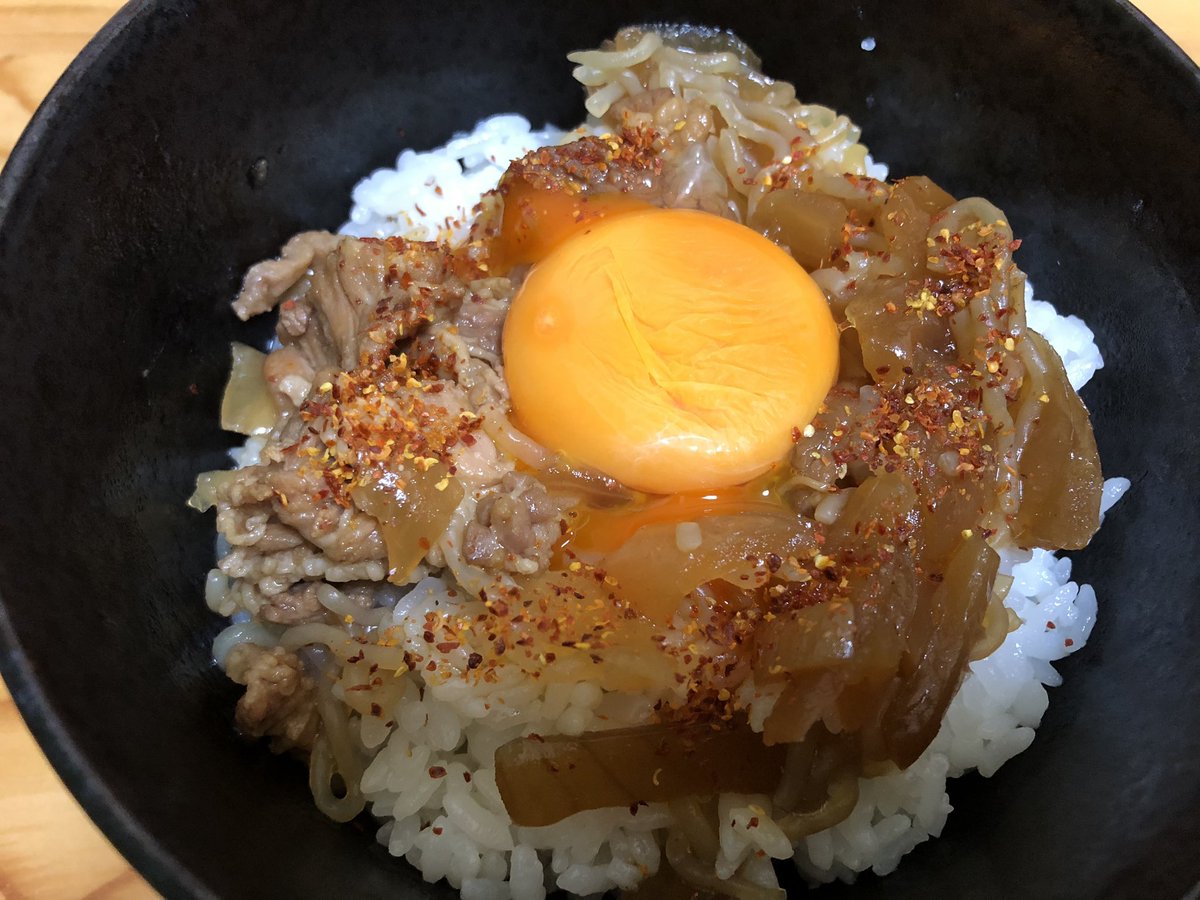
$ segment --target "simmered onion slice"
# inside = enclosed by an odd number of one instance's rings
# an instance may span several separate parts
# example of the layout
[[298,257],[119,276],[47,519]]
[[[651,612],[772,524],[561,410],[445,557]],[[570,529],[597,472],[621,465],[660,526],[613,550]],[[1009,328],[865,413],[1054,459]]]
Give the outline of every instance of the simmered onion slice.
[[785,747],[765,747],[761,737],[744,724],[718,731],[711,725],[659,725],[586,733],[579,736],[523,737],[507,743],[496,752],[496,781],[507,810],[516,826],[547,826],[584,810],[612,807],[622,808],[694,795],[710,795],[724,792],[771,793],[779,783],[786,756]]

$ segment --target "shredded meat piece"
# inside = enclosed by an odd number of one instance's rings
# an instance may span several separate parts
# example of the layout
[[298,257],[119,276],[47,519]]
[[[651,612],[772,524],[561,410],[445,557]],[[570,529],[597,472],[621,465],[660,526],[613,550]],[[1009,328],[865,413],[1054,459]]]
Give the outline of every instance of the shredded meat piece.
[[387,562],[383,558],[352,562],[334,562],[310,545],[271,553],[261,553],[252,548],[235,548],[219,560],[218,568],[231,578],[249,580],[265,596],[274,597],[300,581],[318,578],[334,583],[365,580],[380,581],[387,576]]
[[560,535],[559,521],[560,511],[542,484],[529,475],[510,471],[503,477],[497,490],[486,494],[477,504],[475,521],[468,524],[464,536],[464,557],[473,564],[528,574],[543,570],[547,567],[554,542]]
[[243,468],[217,491],[217,529],[233,547],[217,564],[229,577],[249,580],[265,597],[276,597],[298,582],[321,578],[336,582],[356,580],[380,580],[386,577],[386,549],[378,531],[377,520],[353,507],[341,507],[329,496],[320,470],[304,465],[295,455],[286,456],[282,461]]
[[306,232],[289,241],[279,258],[258,263],[250,269],[233,309],[243,319],[280,305],[277,333],[284,350],[295,347],[313,372],[331,368],[352,369],[359,363],[360,355],[384,353],[435,305],[457,308],[464,290],[461,282],[453,276],[453,261],[438,244],[391,239],[384,241],[341,237],[323,232]]
[[[432,415],[457,430],[480,403],[504,401],[502,382],[491,364],[498,363],[499,330],[514,288],[510,279],[490,276],[472,260],[472,250],[452,251],[434,243],[364,240],[310,232],[289,241],[279,258],[252,267],[234,307],[242,319],[280,305],[277,332],[282,346],[267,357],[263,373],[281,415],[258,465],[239,470],[216,494],[218,530],[233,547],[218,566],[267,604],[264,621],[297,622],[319,614],[299,583],[322,578],[333,582],[383,580],[387,574],[387,553],[376,519],[354,506],[337,467],[358,467],[357,453],[378,451],[355,429],[349,457],[330,463],[327,442],[347,440],[337,429],[358,428],[352,397],[330,387],[347,373],[367,373],[372,389],[396,398],[408,392],[418,398],[405,409],[427,435]],[[489,440],[482,436],[459,445],[464,479],[480,489],[497,483],[506,471]],[[412,361],[411,374],[426,380],[427,392],[415,391],[389,372],[403,350]],[[335,425],[330,402],[346,402]]]
[[253,316],[269,311],[300,283],[316,258],[332,251],[338,242],[338,236],[322,231],[311,231],[297,234],[288,241],[277,259],[261,262],[251,267],[246,274],[241,291],[233,306],[233,310],[244,322]]
[[242,506],[221,505],[218,511],[217,522],[218,532],[233,546],[252,546],[259,553],[273,553],[302,546],[305,542],[302,536],[287,526],[271,521],[272,511],[269,503],[252,502]]
[[509,297],[496,298],[473,294],[465,298],[454,321],[459,336],[466,344],[473,354],[495,359],[499,357],[502,327],[508,311]]
[[[236,477],[218,491],[218,530],[236,546],[255,546],[268,537],[271,543],[257,548],[263,552],[296,547],[306,542],[320,549],[332,562],[349,563],[386,558],[386,550],[378,533],[376,520],[355,509],[339,506],[328,494],[320,470],[305,464],[306,459],[289,454],[281,462],[248,467],[238,472]],[[230,513],[231,508],[244,506],[249,503],[256,504],[252,509],[264,518],[257,533],[251,528],[246,536],[248,519]],[[282,528],[271,529],[265,520],[269,514]]]
[[291,625],[324,620],[326,610],[319,602],[317,584],[311,582],[299,583],[281,594],[271,599],[260,608],[258,615],[261,620],[276,624]]
[[484,360],[468,359],[459,363],[457,374],[458,385],[466,391],[466,398],[473,407],[478,408],[490,405],[505,409],[509,406],[509,394],[507,385],[497,369]]
[[730,197],[728,181],[712,156],[710,145],[720,129],[712,106],[701,96],[686,102],[667,88],[657,88],[626,96],[612,105],[606,119],[620,127],[624,146],[619,155],[604,168],[595,164],[595,155],[604,151],[587,138],[561,147],[559,155],[545,157],[541,149],[520,162],[526,167],[513,172],[542,188],[553,182],[544,171],[564,154],[574,168],[567,170],[586,184],[588,190],[601,192],[615,189],[653,205],[668,208],[699,209],[741,221],[742,213]]
[[291,750],[310,751],[318,733],[319,716],[316,710],[316,687],[312,679],[302,672],[300,661],[295,654],[278,647],[268,650],[249,643],[235,645],[225,661],[226,672],[233,681],[246,686],[246,692],[237,704],[235,718],[238,728],[244,733],[254,738],[271,737],[272,748],[276,753]]
[[264,553],[272,553],[299,548],[305,544],[302,536],[294,530],[284,525],[274,522],[270,522],[265,526],[262,536],[255,544],[256,549]]
[[[286,591],[273,597],[263,597],[263,605],[258,608],[257,617],[263,621],[290,626],[304,623],[335,620],[336,616],[322,605],[319,598],[320,582],[302,582],[294,585]],[[375,606],[376,586],[373,582],[352,582],[339,587],[348,600],[365,610]]]
[[354,562],[386,558],[386,550],[377,530],[378,524],[375,519],[353,508],[343,508],[330,498],[319,496],[324,486],[320,473],[296,456],[288,456],[282,465],[271,469],[268,476],[276,495],[272,506],[279,521],[292,528],[336,562]]

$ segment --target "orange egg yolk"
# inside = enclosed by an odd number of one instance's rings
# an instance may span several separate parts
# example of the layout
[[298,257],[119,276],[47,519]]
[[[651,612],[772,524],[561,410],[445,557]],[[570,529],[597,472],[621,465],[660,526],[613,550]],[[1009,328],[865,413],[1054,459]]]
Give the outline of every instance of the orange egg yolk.
[[[517,423],[540,443],[641,491],[659,494],[704,491],[744,483],[766,471],[789,451],[793,429],[810,421],[836,378],[839,334],[822,291],[788,253],[744,225],[699,211],[625,207],[613,214],[546,231],[547,246],[512,303],[502,335],[505,371]],[[531,245],[527,256],[539,259]]]

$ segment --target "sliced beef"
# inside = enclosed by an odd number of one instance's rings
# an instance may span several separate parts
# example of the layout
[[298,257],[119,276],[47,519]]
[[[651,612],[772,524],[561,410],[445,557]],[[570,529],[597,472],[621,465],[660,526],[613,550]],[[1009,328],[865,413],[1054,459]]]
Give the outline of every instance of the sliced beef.
[[250,268],[245,276],[241,291],[233,305],[234,311],[243,322],[255,315],[268,312],[293,291],[303,292],[306,275],[316,259],[332,252],[340,238],[322,230],[298,233],[288,241],[277,259],[260,262]]
[[332,368],[348,370],[358,365],[362,354],[372,355],[389,352],[397,340],[411,333],[418,322],[434,320],[458,308],[467,288],[456,272],[456,259],[440,245],[392,238],[385,241],[342,237],[322,232],[306,232],[288,242],[280,257],[251,267],[233,310],[244,319],[280,306],[277,333],[283,348],[296,347],[314,372]]
[[325,620],[326,610],[318,600],[318,584],[311,582],[303,582],[295,585],[283,593],[271,598],[258,610],[258,616],[261,620],[275,624],[294,625]]
[[502,328],[511,302],[512,286],[508,279],[490,279],[465,297],[454,320],[457,333],[473,354],[494,361],[500,357]]
[[[386,559],[386,549],[378,533],[375,519],[353,508],[342,507],[329,495],[322,472],[308,457],[294,452],[283,455],[283,461],[248,467],[238,471],[233,479],[218,490],[218,529],[234,546],[255,547],[265,552],[296,547],[306,542],[319,549],[333,562],[344,563]],[[270,541],[266,546],[257,546],[264,540]]]
[[[321,578],[334,582],[384,579],[387,572],[387,553],[375,519],[354,507],[342,507],[329,495],[322,470],[309,462],[309,458],[291,451],[277,460],[239,470],[217,490],[217,530],[233,548],[219,560],[218,567],[231,578],[247,580],[265,598],[279,598],[299,583]],[[280,601],[283,605],[277,612],[261,614],[265,620],[291,624],[316,611],[307,597]]]
[[510,471],[502,479],[497,489],[484,495],[478,502],[474,521],[468,524],[464,537],[464,558],[476,565],[528,574],[546,569],[555,542],[561,535],[559,524],[560,512],[543,485],[531,476]]
[[295,749],[306,752],[311,750],[319,729],[319,716],[316,710],[316,684],[304,673],[297,655],[280,648],[265,649],[249,643],[241,643],[230,651],[225,663],[226,672],[233,681],[246,686],[246,692],[237,704],[235,718],[238,728],[252,738],[270,737],[273,751],[280,752]]
[[[340,621],[338,616],[321,603],[319,592],[322,582],[304,581],[294,585],[282,593],[270,597],[258,594],[262,604],[258,607],[257,616],[261,621],[288,626],[323,621],[334,623]],[[368,581],[354,581],[347,583],[339,584],[338,588],[347,600],[366,611],[375,606],[377,583]]]
[[283,464],[270,469],[267,476],[275,494],[272,506],[278,521],[293,529],[335,562],[354,562],[386,558],[386,549],[378,531],[378,523],[374,518],[352,507],[342,507],[330,496],[321,496],[326,493],[323,475],[306,457],[289,455]]
[[334,562],[314,547],[306,546],[269,553],[259,552],[253,548],[236,547],[218,561],[218,568],[230,578],[251,581],[256,590],[264,596],[273,597],[302,581],[321,578],[332,583],[367,580],[380,582],[387,577],[388,566],[385,559],[373,559],[355,562]]

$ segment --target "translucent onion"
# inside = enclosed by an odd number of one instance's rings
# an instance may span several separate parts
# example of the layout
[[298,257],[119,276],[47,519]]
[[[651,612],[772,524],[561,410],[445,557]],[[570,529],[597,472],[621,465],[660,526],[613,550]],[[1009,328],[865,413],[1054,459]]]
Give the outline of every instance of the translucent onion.
[[254,435],[268,432],[274,427],[278,413],[263,373],[263,364],[267,355],[242,343],[233,342],[231,346],[232,364],[221,407],[221,428],[244,435]]
[[322,623],[307,623],[288,628],[279,638],[279,645],[291,651],[310,645],[317,644],[326,646],[343,659],[356,654],[361,645],[342,629],[334,626]]
[[[513,625],[508,642],[514,648],[522,641],[523,652],[509,652],[504,659],[535,676],[542,684],[592,682],[605,690],[632,693],[658,691],[683,674],[683,665],[677,657],[662,653],[655,638],[662,627],[640,616],[627,617],[615,601],[616,589],[585,571],[550,571],[518,580],[522,596],[540,610],[540,615]],[[553,630],[539,630],[537,623],[547,621],[570,622],[569,634],[554,634]],[[599,630],[605,636],[594,645],[588,638]],[[553,653],[553,665],[545,665],[541,655]]]
[[381,669],[388,670],[398,674],[408,670],[408,665],[405,660],[406,649],[400,644],[388,646],[373,643],[359,644],[359,651],[368,663],[376,665]]
[[1027,370],[1014,417],[1016,423],[1020,502],[1013,528],[1015,538],[1021,546],[1076,549],[1086,546],[1099,526],[1099,512],[1103,481],[1097,448],[1087,410],[1071,386],[1060,357],[1042,336],[1031,330],[1025,334],[1017,350]]
[[[336,822],[348,822],[364,810],[365,802],[360,786],[364,765],[349,729],[349,715],[345,706],[333,697],[329,681],[325,673],[318,673],[314,680],[317,687],[317,709],[321,719],[322,729],[315,742],[309,761],[309,785],[316,804],[321,811]],[[340,777],[344,792],[341,798],[334,793],[333,779],[336,775]]]
[[221,488],[231,482],[236,476],[236,472],[229,470],[201,472],[197,477],[196,484],[193,494],[187,500],[188,506],[201,512],[205,512],[216,505],[217,500],[216,495]]
[[[681,832],[673,831],[668,836],[666,844],[666,855],[670,866],[694,893],[695,889],[709,892],[715,897],[733,898],[733,900],[786,900],[786,892],[781,888],[770,888],[755,884],[737,875],[728,879],[720,879],[713,869],[712,865],[693,856],[686,839]],[[655,896],[664,896],[656,892]]]
[[411,574],[429,550],[444,533],[465,493],[461,483],[449,473],[445,466],[439,463],[424,471],[414,466],[406,467],[402,473],[377,480],[366,486],[354,488],[351,493],[355,503],[360,509],[377,519],[387,550],[390,582],[401,585],[409,583]]
[[218,665],[224,667],[227,656],[234,647],[242,643],[251,643],[264,648],[274,647],[278,642],[279,629],[256,621],[231,624],[219,633],[213,641],[212,650],[212,657]]
[[[309,760],[309,785],[315,804],[320,811],[336,822],[342,823],[352,821],[365,807],[365,800],[357,783],[350,784],[345,774],[341,772],[330,748],[328,739],[324,733],[316,738]],[[339,798],[334,792],[332,781],[335,775],[340,775],[345,793]]]
[[811,271],[827,264],[842,242],[842,231],[847,219],[847,207],[835,198],[820,194],[787,189],[765,194],[747,220],[747,225],[791,252],[796,261],[807,270]]
[[547,826],[581,811],[663,801],[694,795],[712,795],[724,792],[771,793],[780,780],[786,756],[784,747],[765,747],[760,736],[744,725],[716,732],[710,724],[695,725],[660,725],[586,733],[579,736],[522,737],[503,745],[496,753],[496,781],[506,808],[516,826]]
[[1001,646],[1010,632],[1012,615],[1012,611],[1004,605],[1003,601],[1013,581],[1011,576],[997,575],[988,607],[984,615],[981,635],[972,649],[969,657],[972,662],[986,658]]
[[828,789],[828,798],[819,808],[806,812],[795,812],[777,817],[775,822],[794,844],[803,838],[836,825],[844,820],[852,812],[858,801],[859,795],[859,778],[850,773],[831,784]]
[[920,604],[910,623],[908,633],[907,676],[892,698],[881,723],[889,756],[901,769],[911,765],[931,742],[939,729],[946,710],[959,685],[973,645],[968,636],[979,634],[999,563],[999,557],[977,533],[963,540],[946,567],[943,579],[929,598]]
[[594,505],[603,507],[627,503],[635,498],[634,492],[611,477],[597,470],[575,465],[559,455],[538,475],[539,479],[550,493],[575,495],[586,499]]
[[[342,701],[351,709],[364,717],[375,716],[384,717],[384,711],[392,710],[401,698],[406,684],[405,679],[393,676],[407,672],[407,667],[400,658],[398,671],[382,669],[368,657],[344,666],[338,684]],[[363,645],[364,651],[374,645]]]
[[545,448],[516,428],[503,412],[494,406],[482,408],[483,431],[493,440],[499,450],[529,467],[539,470],[547,466],[552,460],[552,455]]
[[669,808],[675,821],[674,828],[684,833],[694,856],[705,859],[715,859],[720,850],[720,844],[715,820],[716,808],[710,797],[707,803],[694,795],[670,801]]
[[784,510],[776,514],[765,512],[712,516],[700,519],[701,545],[691,551],[680,549],[676,535],[676,523],[657,523],[642,527],[618,550],[605,558],[603,566],[619,584],[621,597],[640,614],[654,621],[667,623],[687,594],[702,584],[719,578],[739,587],[751,587],[756,574],[763,574],[760,562],[773,554],[783,557],[801,553],[816,546],[811,524]]

